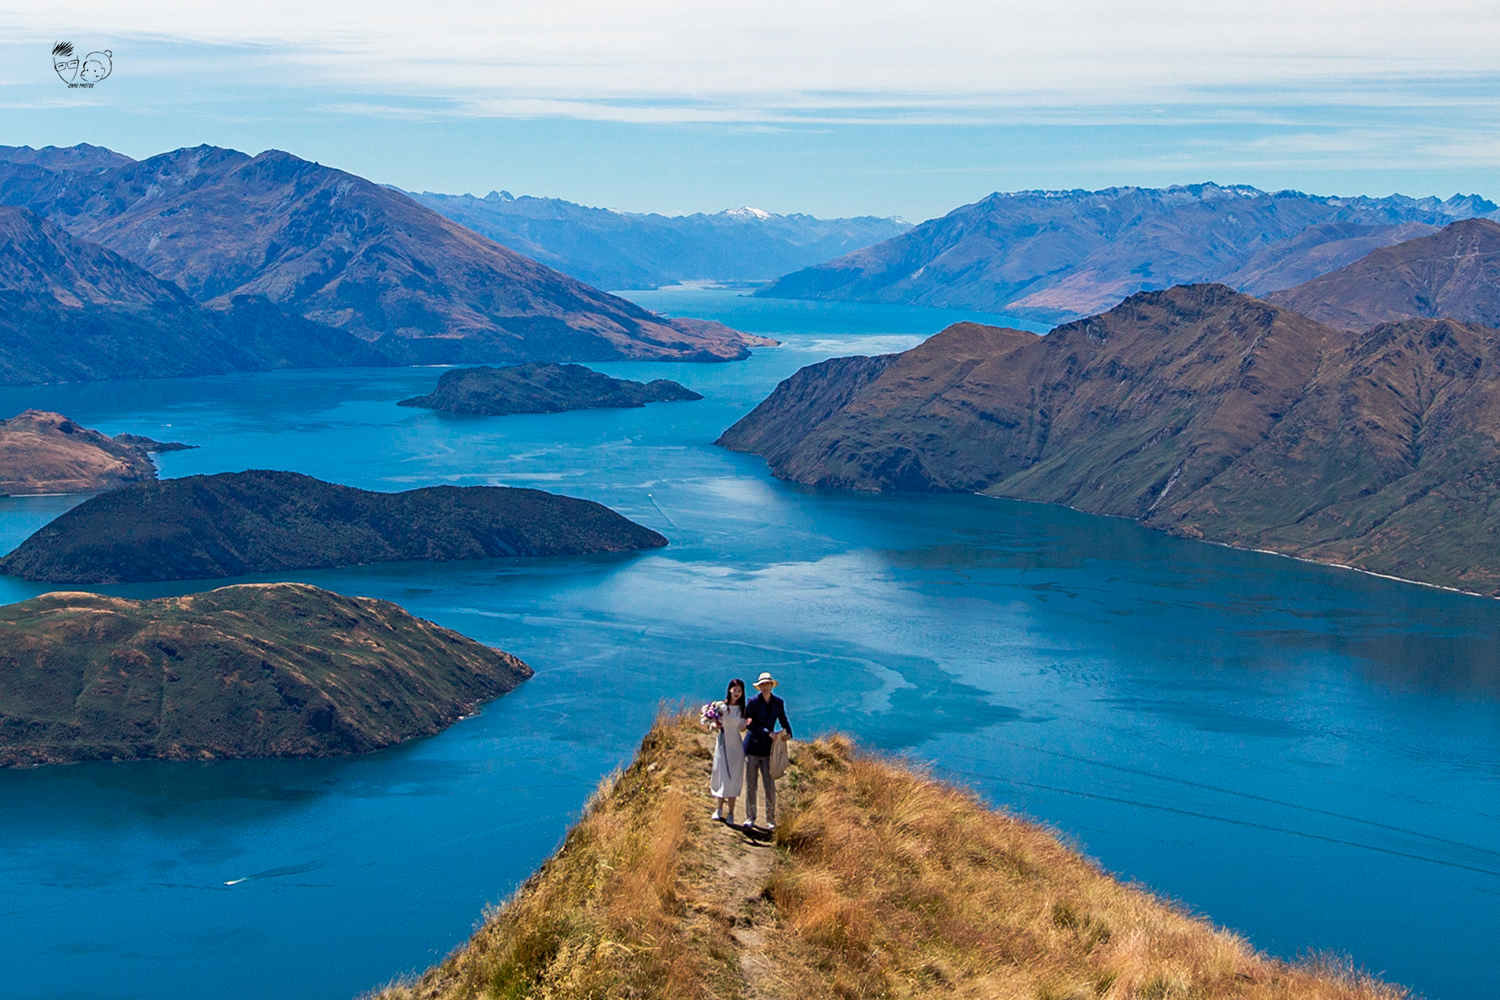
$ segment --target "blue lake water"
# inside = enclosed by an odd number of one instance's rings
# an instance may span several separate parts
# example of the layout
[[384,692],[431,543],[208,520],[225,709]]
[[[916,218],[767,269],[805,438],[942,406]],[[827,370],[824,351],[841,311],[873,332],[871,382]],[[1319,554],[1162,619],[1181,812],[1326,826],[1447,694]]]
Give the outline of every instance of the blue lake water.
[[[1121,520],[974,496],[855,495],[807,490],[772,480],[759,459],[712,448],[713,439],[797,367],[833,355],[903,350],[958,316],[933,311],[761,301],[709,290],[632,294],[650,308],[715,318],[786,341],[733,365],[615,364],[595,366],[631,378],[673,377],[708,397],[700,402],[544,416],[461,418],[393,405],[434,385],[435,369],[349,370],[0,390],[0,412],[44,406],[92,426],[202,445],[159,457],[164,476],[270,466],[377,490],[441,483],[527,485],[598,500],[668,535],[670,548],[637,557],[379,566],[293,575],[322,587],[385,599],[526,659],[536,678],[440,736],[362,758],[338,760],[91,764],[0,773],[0,995],[9,998],[343,998],[429,965],[467,937],[486,904],[501,900],[553,849],[601,776],[629,757],[660,703],[718,698],[728,677],[777,673],[799,736],[839,727],[873,746],[908,754],[1010,808],[1052,824],[1111,870],[1178,899],[1277,955],[1332,949],[1438,1000],[1490,996],[1500,953],[1500,602],[1164,537]],[[8,549],[79,498],[0,499],[0,548]],[[206,589],[201,584],[100,588],[135,597]],[[0,577],[0,600],[18,600],[47,589]]]

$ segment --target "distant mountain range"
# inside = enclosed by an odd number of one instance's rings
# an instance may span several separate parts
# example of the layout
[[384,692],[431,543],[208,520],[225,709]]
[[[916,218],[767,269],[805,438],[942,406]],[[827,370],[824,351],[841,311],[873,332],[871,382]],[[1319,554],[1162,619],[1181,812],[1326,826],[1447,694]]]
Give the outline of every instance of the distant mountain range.
[[1485,593],[1500,593],[1500,338],[1495,329],[1445,319],[1413,318],[1352,333],[1213,283],[1136,294],[1108,312],[1056,328],[1046,336],[970,323],[954,325],[904,354],[836,359],[800,370],[720,438],[720,445],[764,456],[777,477],[813,485],[872,490],[976,491],[1132,518],[1178,535],[1272,551]]
[[748,207],[682,216],[631,213],[588,207],[555,198],[519,197],[493,191],[484,198],[426,192],[410,196],[435,211],[515,251],[597,287],[611,289],[648,289],[688,281],[760,282],[896,236],[912,227],[898,218],[864,217],[822,220],[803,214],[779,215]]
[[994,195],[922,224],[897,237],[780,278],[755,294],[767,297],[891,303],[978,310],[1048,321],[1067,320],[1106,309],[1138,291],[1216,280],[1256,295],[1296,285],[1356,260],[1376,248],[1426,234],[1456,220],[1500,215],[1500,206],[1474,195],[1447,199],[1319,197],[1291,191],[1269,193],[1250,187],[1205,184],[1154,189],[1130,187],[1093,191],[1028,191]]
[[[44,351],[21,350],[28,363],[11,359],[10,381],[122,377],[273,367],[255,343],[238,358],[210,333],[227,327],[208,313],[229,314],[229,327],[276,341],[290,320],[298,337],[342,352],[342,364],[624,359],[721,360],[744,357],[750,344],[765,343],[712,322],[666,319],[514,253],[381,185],[274,150],[255,156],[209,146],[178,150],[138,162],[96,146],[61,150],[0,147],[0,202],[33,214],[6,214],[11,239],[0,234],[0,290],[13,314],[9,330]],[[54,329],[88,349],[74,351],[72,341],[45,352]],[[305,358],[281,359],[300,368]]]

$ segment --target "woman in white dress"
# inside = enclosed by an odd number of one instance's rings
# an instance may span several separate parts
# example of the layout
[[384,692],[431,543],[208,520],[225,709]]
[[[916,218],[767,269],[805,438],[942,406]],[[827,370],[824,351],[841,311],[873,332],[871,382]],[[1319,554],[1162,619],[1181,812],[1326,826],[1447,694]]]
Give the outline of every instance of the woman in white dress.
[[710,793],[717,801],[717,807],[710,819],[733,823],[736,798],[740,795],[744,779],[744,762],[743,733],[748,723],[745,717],[745,685],[741,679],[733,679],[728,686],[723,717],[717,725],[718,733],[714,752]]

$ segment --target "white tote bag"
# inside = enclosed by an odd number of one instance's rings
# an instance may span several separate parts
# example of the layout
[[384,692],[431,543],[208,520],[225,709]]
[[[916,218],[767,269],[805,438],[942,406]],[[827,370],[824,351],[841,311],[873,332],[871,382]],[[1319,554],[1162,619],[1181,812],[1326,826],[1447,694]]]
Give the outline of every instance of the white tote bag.
[[769,761],[769,769],[772,779],[779,779],[785,774],[789,766],[789,751],[788,746],[789,740],[774,740],[771,755]]

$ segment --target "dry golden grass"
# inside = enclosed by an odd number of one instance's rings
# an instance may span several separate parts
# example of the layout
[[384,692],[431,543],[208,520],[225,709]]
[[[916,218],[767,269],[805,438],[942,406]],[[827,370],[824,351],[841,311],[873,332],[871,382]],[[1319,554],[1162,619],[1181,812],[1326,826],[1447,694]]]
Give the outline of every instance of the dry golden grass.
[[683,868],[692,854],[689,835],[702,832],[700,776],[708,762],[693,730],[662,717],[646,737],[634,764],[604,781],[558,851],[504,905],[486,914],[486,921],[468,943],[414,982],[389,986],[372,995],[373,1000],[436,1000],[440,998],[653,998],[687,1000],[732,995],[733,957],[724,924],[689,909]]
[[812,779],[777,835],[789,854],[774,883],[774,901],[790,932],[783,968],[802,983],[801,997],[981,997],[1068,1000],[1091,998],[1306,998],[1310,1000],[1383,1000],[1406,993],[1334,962],[1320,968],[1288,966],[1255,953],[1242,939],[1105,873],[1043,829],[988,808],[972,794],[938,782],[909,767],[856,751],[838,736],[804,747],[799,762]]
[[763,892],[773,903],[753,932],[770,957],[743,964],[745,912],[735,913],[724,890],[725,852],[742,849],[738,836],[706,821],[708,753],[689,718],[660,718],[630,768],[603,784],[559,851],[461,949],[413,983],[393,985],[372,995],[373,1000],[625,998],[874,998],[978,997],[1026,1000],[1187,1000],[1193,998],[1344,1000],[1395,1000],[1407,994],[1331,958],[1294,966],[1256,954],[1243,940],[1103,872],[1043,829],[991,810],[971,794],[933,780],[916,769],[857,751],[841,736],[802,745],[782,786],[785,802],[769,884],[736,887],[739,899]]

